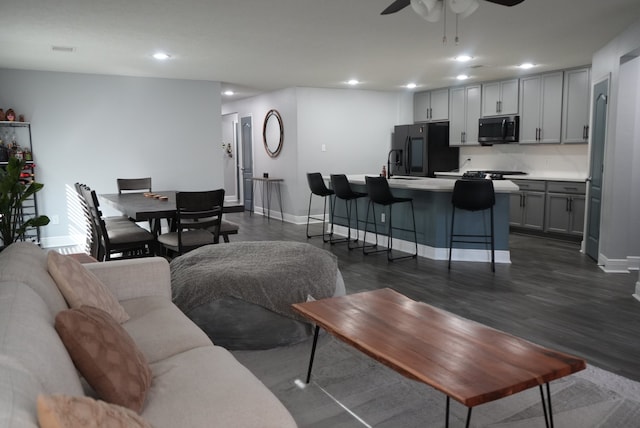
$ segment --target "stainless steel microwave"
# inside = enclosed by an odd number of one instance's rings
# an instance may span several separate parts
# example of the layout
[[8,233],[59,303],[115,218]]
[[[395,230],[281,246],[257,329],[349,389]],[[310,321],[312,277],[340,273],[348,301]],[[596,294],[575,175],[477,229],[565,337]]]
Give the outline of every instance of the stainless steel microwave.
[[518,142],[519,140],[519,116],[501,116],[497,117],[480,118],[479,122],[478,141],[483,145],[500,144]]

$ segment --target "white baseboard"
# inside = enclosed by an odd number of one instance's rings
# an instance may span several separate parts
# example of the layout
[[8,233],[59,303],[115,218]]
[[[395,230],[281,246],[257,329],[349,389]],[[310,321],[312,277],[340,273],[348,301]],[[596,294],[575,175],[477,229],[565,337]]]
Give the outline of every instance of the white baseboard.
[[598,264],[601,270],[602,270],[606,273],[629,273],[629,261],[627,258],[623,259],[609,259],[601,254],[599,254],[598,260]]
[[[455,248],[452,253],[452,261],[490,262],[491,258],[491,254],[490,250],[473,249],[461,249]],[[435,260],[448,260],[449,252],[448,248],[437,248],[422,244],[418,244],[418,256]],[[415,243],[394,238],[392,244],[392,248],[403,252],[412,253],[415,251]],[[497,250],[494,255],[496,263],[511,264],[510,251],[506,250]],[[346,237],[348,232],[347,227],[336,225],[334,227],[334,234]],[[379,236],[378,241],[378,246],[387,247],[387,236]],[[372,233],[367,233],[367,244],[371,244],[375,242],[375,235]],[[364,231],[359,231],[359,238],[364,239]],[[355,238],[355,233],[352,229],[352,237]]]

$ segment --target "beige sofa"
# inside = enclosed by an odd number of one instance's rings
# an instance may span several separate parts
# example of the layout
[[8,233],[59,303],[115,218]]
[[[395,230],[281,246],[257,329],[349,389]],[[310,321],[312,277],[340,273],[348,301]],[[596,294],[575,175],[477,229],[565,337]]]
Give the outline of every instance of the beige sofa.
[[[147,359],[152,371],[152,384],[141,412],[142,417],[155,427],[240,427],[281,428],[297,426],[290,414],[272,393],[225,349],[216,345],[171,302],[169,264],[162,258],[141,259],[85,264],[112,291],[130,316],[130,320],[122,324]],[[78,374],[63,344],[53,326],[55,315],[68,307],[47,269],[47,252],[30,243],[16,243],[0,252],[0,427],[38,427],[36,401],[37,394],[93,395],[92,390]]]

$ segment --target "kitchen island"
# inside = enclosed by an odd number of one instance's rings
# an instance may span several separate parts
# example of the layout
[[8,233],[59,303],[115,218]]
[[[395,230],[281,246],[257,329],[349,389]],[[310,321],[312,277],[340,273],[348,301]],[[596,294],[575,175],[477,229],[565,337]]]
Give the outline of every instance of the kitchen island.
[[[419,256],[439,260],[447,260],[452,211],[451,198],[456,179],[394,176],[388,180],[394,196],[413,198],[415,214]],[[497,180],[493,182],[496,195],[496,204],[494,208],[495,263],[510,263],[509,240],[509,194],[518,191],[518,187],[509,180]],[[414,251],[410,204],[398,204],[393,207],[394,228],[399,226],[402,230],[394,230],[393,248],[411,253]],[[490,228],[490,212],[470,212],[458,210],[456,214],[456,233],[481,234],[489,233]],[[482,244],[458,243],[453,251],[452,260],[479,261],[490,262],[490,251],[487,245]],[[344,201],[336,199],[335,214],[333,219],[334,233],[347,236],[347,221]],[[367,212],[368,198],[360,198],[357,202],[361,222],[357,225],[362,239],[364,232],[364,220]],[[365,175],[349,175],[348,178],[354,190],[366,192]],[[376,207],[378,231],[386,231],[387,224],[382,218],[380,207]],[[367,234],[367,243],[374,242],[375,236],[371,233],[374,225],[370,224]],[[386,238],[380,237],[378,245],[386,245]],[[355,213],[352,213],[352,228],[355,224]],[[374,219],[370,211],[370,223]]]

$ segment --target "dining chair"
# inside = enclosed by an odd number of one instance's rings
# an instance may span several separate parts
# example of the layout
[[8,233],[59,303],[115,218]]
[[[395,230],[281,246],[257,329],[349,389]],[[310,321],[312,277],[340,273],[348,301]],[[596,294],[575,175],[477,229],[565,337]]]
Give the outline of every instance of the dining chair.
[[176,192],[176,208],[175,231],[159,235],[157,239],[162,247],[173,254],[179,255],[205,245],[217,243],[219,238],[225,189],[217,189],[219,190],[202,191]]
[[152,186],[151,177],[146,177],[144,178],[117,178],[118,191],[120,194],[128,192],[138,192],[142,191],[151,192],[152,190]]
[[111,260],[114,256],[119,254],[121,258],[130,258],[152,256],[156,255],[157,243],[153,234],[145,229],[126,219],[118,218],[106,218],[102,215],[97,194],[87,186],[82,186],[81,190],[87,203],[93,228],[95,229],[98,243],[95,258],[100,261],[107,260]]

